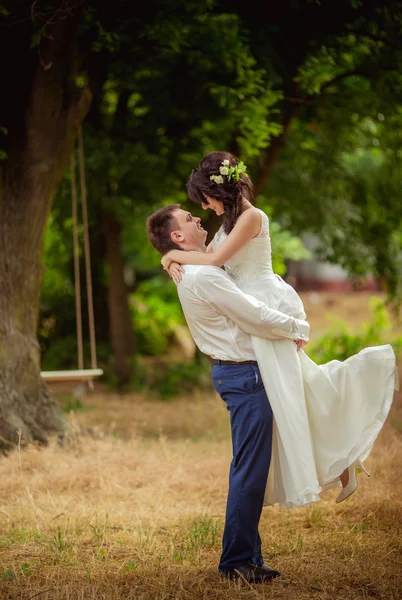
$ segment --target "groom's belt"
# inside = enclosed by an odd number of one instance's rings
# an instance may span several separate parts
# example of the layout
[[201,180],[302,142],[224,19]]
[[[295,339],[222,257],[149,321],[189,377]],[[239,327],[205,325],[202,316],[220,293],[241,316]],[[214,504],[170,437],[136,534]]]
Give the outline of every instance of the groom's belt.
[[233,361],[227,360],[213,359],[212,363],[214,366],[217,365],[243,365],[250,364],[257,365],[257,361],[252,360],[242,361]]

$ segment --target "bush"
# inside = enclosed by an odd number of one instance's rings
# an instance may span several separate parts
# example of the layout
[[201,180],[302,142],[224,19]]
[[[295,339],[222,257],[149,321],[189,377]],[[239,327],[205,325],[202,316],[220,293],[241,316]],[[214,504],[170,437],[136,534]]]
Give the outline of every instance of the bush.
[[42,348],[42,360],[41,367],[43,371],[64,370],[77,369],[77,342],[76,337],[72,336],[68,337],[53,339],[51,341],[45,349]]
[[178,362],[166,364],[149,365],[145,368],[142,382],[146,388],[155,392],[164,400],[168,400],[178,395],[185,395],[193,393],[197,389],[211,390],[212,386],[210,374],[211,366],[209,361],[206,357],[202,356],[189,362]]
[[343,321],[333,318],[334,325],[333,328],[316,342],[306,347],[307,354],[318,364],[323,364],[336,359],[342,361],[355,354],[364,348],[387,343],[391,343],[397,356],[398,356],[402,348],[402,337],[392,339],[392,327],[389,314],[383,302],[377,298],[372,298],[370,301],[372,317],[369,322],[364,324],[356,334],[350,333],[349,328]]
[[138,353],[147,356],[159,356],[165,354],[168,350],[169,345],[173,340],[176,327],[184,323],[184,319],[174,284],[162,277],[156,277],[141,284],[131,298],[131,306],[134,330],[136,337]]
[[[42,353],[41,364],[41,370],[45,371],[62,370],[74,370],[78,368],[78,358],[77,341],[76,336],[69,336],[67,337],[60,337],[54,338],[45,346],[41,344]],[[98,364],[100,368],[107,370],[110,363],[110,358],[112,354],[112,349],[109,343],[98,341],[96,347]],[[84,368],[90,368],[90,345],[89,341],[84,341],[83,349],[84,355]]]

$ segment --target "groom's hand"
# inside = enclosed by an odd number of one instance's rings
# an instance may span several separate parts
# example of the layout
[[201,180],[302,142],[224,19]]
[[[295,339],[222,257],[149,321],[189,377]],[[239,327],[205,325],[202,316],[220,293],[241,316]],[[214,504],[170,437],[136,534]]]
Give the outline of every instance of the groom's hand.
[[298,339],[300,340],[295,340],[295,345],[296,343],[297,349],[298,351],[302,349],[308,342],[305,340],[304,340]]

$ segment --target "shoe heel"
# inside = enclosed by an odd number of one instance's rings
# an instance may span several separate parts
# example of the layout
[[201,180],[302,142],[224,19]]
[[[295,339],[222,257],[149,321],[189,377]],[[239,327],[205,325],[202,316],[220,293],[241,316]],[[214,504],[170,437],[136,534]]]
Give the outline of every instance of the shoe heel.
[[367,477],[371,477],[371,474],[368,472],[360,461],[358,461],[356,465],[357,467],[358,468],[362,470],[366,475]]
[[349,477],[348,483],[342,490],[335,500],[337,504],[345,500],[356,491],[357,487],[356,466],[356,462],[348,467],[348,471]]

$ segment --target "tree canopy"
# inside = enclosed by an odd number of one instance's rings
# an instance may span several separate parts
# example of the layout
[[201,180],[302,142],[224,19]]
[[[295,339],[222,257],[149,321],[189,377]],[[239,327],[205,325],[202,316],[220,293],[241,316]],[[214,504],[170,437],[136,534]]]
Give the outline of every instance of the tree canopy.
[[[284,272],[286,258],[302,258],[304,250],[297,236],[306,230],[319,234],[322,255],[359,276],[371,271],[395,298],[401,282],[400,194],[402,55],[402,2],[394,0],[384,3],[374,0],[287,0],[277,3],[213,0],[201,3],[190,0],[153,0],[137,5],[121,0],[111,3],[44,0],[1,1],[0,6],[1,77],[5,85],[0,100],[1,221],[0,250],[0,373],[5,407],[0,415],[8,424],[3,432],[7,438],[20,418],[25,435],[44,439],[41,400],[47,396],[39,380],[38,327],[46,350],[52,336],[62,340],[74,324],[73,308],[70,191],[68,166],[78,128],[83,121],[88,191],[98,336],[113,352],[118,381],[128,382],[136,349],[134,332],[137,315],[130,293],[152,294],[154,277],[160,277],[159,258],[145,241],[145,217],[163,203],[186,202],[185,183],[190,171],[207,150],[228,149],[244,159],[256,185],[256,202],[271,215],[276,266]],[[38,323],[43,253],[46,271],[42,295],[42,319]],[[16,405],[31,402],[32,416],[24,419]],[[24,379],[11,366],[16,364],[30,375]],[[5,353],[14,339],[12,356]],[[211,232],[217,223],[208,219]],[[142,335],[137,330],[137,350]]]
[[[89,83],[94,97],[85,124],[86,160],[95,230],[101,228],[101,212],[122,224],[121,242],[124,259],[138,283],[159,270],[159,258],[147,243],[143,224],[147,215],[162,203],[186,201],[184,184],[190,171],[205,152],[218,147],[229,148],[246,160],[256,182],[257,200],[275,220],[270,230],[276,232],[278,259],[304,257],[302,245],[282,230],[291,230],[295,236],[309,230],[319,234],[321,257],[344,266],[351,274],[363,276],[369,272],[382,279],[391,295],[398,294],[400,237],[390,230],[399,219],[398,180],[396,166],[399,140],[395,108],[399,99],[401,52],[399,39],[401,3],[395,2],[393,12],[377,3],[329,2],[286,2],[278,6],[262,7],[260,3],[209,3],[157,2],[146,5],[133,17],[125,4],[87,13],[86,50],[82,55],[80,80]],[[63,200],[69,203],[68,179],[56,199],[55,215],[59,215]],[[382,206],[382,226],[377,219],[377,206]],[[285,272],[277,260],[277,268]]]

